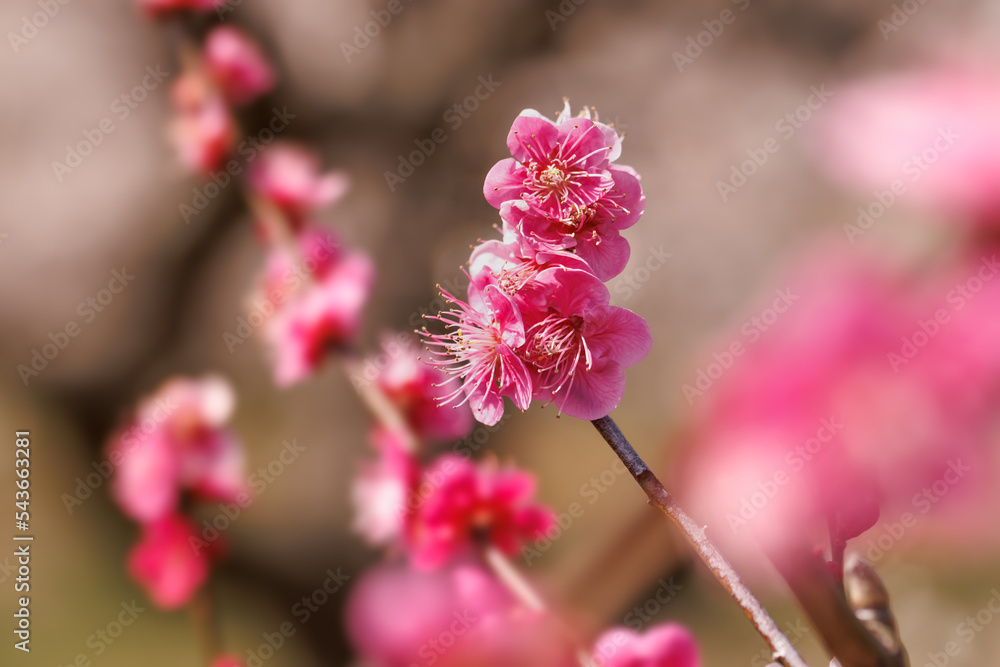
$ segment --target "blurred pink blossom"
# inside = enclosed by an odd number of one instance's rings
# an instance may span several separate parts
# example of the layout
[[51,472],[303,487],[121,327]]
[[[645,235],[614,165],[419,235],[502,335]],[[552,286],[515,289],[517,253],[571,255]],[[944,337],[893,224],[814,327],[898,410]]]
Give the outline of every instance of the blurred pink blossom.
[[441,652],[439,667],[578,667],[580,663],[574,640],[565,624],[548,613],[519,609],[513,609],[504,613],[485,617],[458,640],[453,647]]
[[396,543],[402,538],[406,518],[420,475],[419,464],[406,449],[403,438],[386,428],[375,428],[372,438],[379,457],[374,461],[365,463],[359,476],[355,481],[352,495],[356,512],[354,528],[371,544],[376,545]]
[[[360,328],[361,318],[374,278],[374,270],[369,257],[359,251],[335,255],[328,261],[320,262],[315,274],[307,279],[301,279],[297,289],[283,302],[279,304],[264,326],[265,337],[273,350],[275,382],[280,386],[288,386],[307,378],[319,367],[329,351],[352,344]],[[269,265],[271,269],[282,261],[278,256],[285,251],[275,250]]]
[[[410,427],[418,437],[431,441],[453,441],[461,438],[471,432],[473,421],[468,405],[454,406],[443,406],[437,403],[449,393],[443,386],[448,377],[436,368],[425,363],[419,357],[419,348],[414,338],[408,334],[404,336],[385,336],[380,351],[366,362],[366,367],[379,368],[375,380],[380,388],[405,417]],[[366,377],[358,381],[367,381]]]
[[656,626],[640,634],[624,628],[615,628],[604,633],[595,643],[593,651],[593,660],[598,667],[699,667],[700,661],[699,650],[694,638],[686,628],[678,624],[669,623]]
[[1000,112],[1000,72],[977,67],[943,65],[935,68],[888,75],[854,82],[841,89],[829,104],[814,136],[818,161],[835,179],[873,198],[879,195],[891,205],[897,197],[913,205],[928,206],[974,223],[993,224],[1000,222],[1000,126],[995,122]]
[[196,529],[189,521],[176,515],[170,515],[144,525],[141,541],[133,548],[128,557],[128,570],[133,579],[144,588],[155,605],[164,609],[174,609],[187,604],[208,577],[210,566],[208,553],[192,548],[190,540],[199,538]]
[[[476,464],[458,455],[445,455],[433,462],[424,472],[420,486],[420,501],[407,526],[406,545],[414,565],[422,570],[438,567],[459,556],[466,555],[475,544],[489,545],[507,555],[515,555],[524,541],[538,539],[554,526],[555,517],[552,511],[534,502],[535,482],[531,474],[512,468],[500,468],[493,462]],[[423,491],[425,487],[431,490],[425,495]]]
[[245,456],[242,445],[224,426],[231,414],[234,404],[234,396],[228,383],[220,377],[208,376],[200,380],[179,378],[168,381],[153,395],[141,401],[134,415],[116,434],[109,448],[109,458],[115,469],[112,484],[113,497],[127,515],[138,521],[147,522],[162,518],[176,510],[182,490],[188,490],[201,498],[232,502],[247,489],[244,473]]
[[248,178],[250,185],[257,195],[284,213],[289,223],[295,231],[311,213],[338,200],[347,190],[349,183],[347,176],[339,171],[321,174],[319,157],[306,148],[293,144],[279,142],[269,147],[254,161],[250,164]]
[[357,652],[373,667],[410,667],[413,663],[422,664],[433,655],[438,661],[447,649],[485,620],[510,611],[516,603],[496,579],[479,565],[461,562],[431,572],[417,571],[405,565],[379,565],[365,573],[351,591],[345,612],[348,635]]
[[246,104],[271,90],[275,82],[275,75],[273,69],[256,42],[239,29],[226,25],[222,25],[214,28],[206,37],[204,48],[204,56],[206,69],[221,89],[228,102],[237,106]]
[[211,667],[244,667],[244,663],[238,658],[231,656],[222,656],[214,661]]
[[[947,504],[955,502],[971,517],[961,523],[966,529],[987,503],[998,471],[988,444],[998,388],[996,307],[1000,307],[1000,280],[969,300],[956,288],[990,264],[971,261],[916,283],[841,255],[810,256],[802,268],[789,274],[787,284],[801,299],[764,331],[742,339],[744,351],[719,365],[698,400],[699,426],[679,477],[699,516],[714,528],[713,537],[744,550],[750,535],[773,553],[825,544],[826,522],[832,520],[845,537],[854,537],[873,526],[879,517],[897,521],[902,512],[925,514],[916,494],[949,478]],[[928,511],[944,498],[925,499]]]
[[235,141],[236,126],[229,108],[207,79],[206,74],[199,70],[188,70],[179,76],[171,87],[171,98],[176,114],[170,125],[169,133],[183,164],[199,173],[206,174],[217,168],[233,148]]
[[155,17],[159,17],[171,12],[189,10],[206,12],[225,5],[225,0],[137,0],[139,7]]

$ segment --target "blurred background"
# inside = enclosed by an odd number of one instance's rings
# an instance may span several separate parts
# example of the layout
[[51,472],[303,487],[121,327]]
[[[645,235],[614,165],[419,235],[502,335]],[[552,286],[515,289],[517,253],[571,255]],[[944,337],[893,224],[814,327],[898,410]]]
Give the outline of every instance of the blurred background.
[[[645,216],[625,234],[632,244],[631,264],[610,285],[614,302],[648,318],[655,338],[649,358],[629,371],[626,397],[614,415],[642,455],[671,484],[682,482],[674,463],[689,445],[697,414],[684,392],[707,362],[784,288],[788,269],[817,252],[855,256],[907,275],[948,259],[983,227],[923,203],[891,206],[857,239],[847,231],[878,186],[853,191],[825,165],[824,124],[837,125],[830,104],[856,80],[953,62],[999,67],[1000,2],[907,3],[815,0],[502,2],[414,1],[356,54],[342,48],[385,2],[243,0],[224,16],[257,37],[278,69],[279,84],[265,103],[294,115],[282,137],[307,144],[351,178],[351,191],[322,218],[349,243],[373,255],[379,276],[365,316],[363,347],[374,350],[381,331],[412,329],[416,314],[433,307],[435,283],[455,280],[473,242],[492,233],[497,213],[482,198],[482,181],[492,164],[507,156],[504,140],[516,114],[529,107],[554,116],[567,96],[575,108],[590,104],[626,135],[621,161],[640,172],[647,200]],[[222,337],[235,329],[265,257],[237,188],[225,189],[188,222],[181,213],[203,181],[180,166],[167,139],[168,85],[158,85],[122,119],[117,102],[157,67],[174,75],[180,69],[169,32],[126,0],[68,1],[37,30],[24,29],[41,5],[19,0],[0,6],[8,47],[1,56],[4,161],[0,165],[0,307],[5,325],[0,345],[0,423],[5,434],[31,429],[34,457],[33,653],[26,660],[5,641],[3,664],[69,665],[82,653],[101,665],[177,665],[197,662],[195,634],[187,615],[149,609],[99,654],[90,637],[116,619],[122,604],[144,596],[125,574],[123,560],[138,531],[114,508],[104,484],[79,506],[63,502],[102,459],[103,443],[133,404],[171,375],[217,372],[231,379],[238,397],[232,427],[248,448],[249,472],[268,465],[292,439],[306,448],[229,528],[230,556],[212,582],[227,646],[240,657],[288,619],[295,604],[339,568],[354,579],[381,557],[351,532],[350,485],[364,457],[369,419],[345,375],[333,365],[287,392],[276,389],[258,339],[230,350]],[[678,619],[693,629],[708,665],[763,665],[764,645],[721,589],[693,561],[676,534],[647,507],[638,486],[612,469],[613,458],[588,424],[534,408],[474,437],[477,445],[538,474],[540,497],[559,513],[580,502],[586,511],[524,569],[556,605],[590,629],[623,624],[637,605],[659,620]],[[914,666],[953,640],[957,625],[986,606],[999,585],[997,505],[980,514],[982,545],[928,539],[918,524],[879,559]],[[333,597],[267,664],[307,666],[356,664],[342,627],[346,590]],[[825,664],[819,644],[785,589],[766,566],[752,569],[751,583],[812,664]],[[986,665],[1000,662],[1000,620],[979,633],[948,665]],[[41,372],[25,381],[17,368],[74,320],[82,329]],[[385,175],[438,127],[448,136],[405,181],[390,188]],[[115,127],[67,174],[52,166],[108,117]],[[0,608],[7,620],[14,606],[10,549],[0,549]],[[135,278],[91,317],[82,305],[108,287],[115,270]],[[454,110],[484,81],[495,89],[457,121]],[[733,172],[767,145],[767,159],[742,181]],[[667,604],[648,604],[670,577],[680,587]],[[2,488],[13,491],[13,467],[4,464]]]

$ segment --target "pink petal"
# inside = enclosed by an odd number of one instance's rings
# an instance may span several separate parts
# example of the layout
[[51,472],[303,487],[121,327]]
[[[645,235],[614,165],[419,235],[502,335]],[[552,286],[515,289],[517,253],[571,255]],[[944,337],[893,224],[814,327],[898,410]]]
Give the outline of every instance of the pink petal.
[[649,324],[644,318],[627,309],[614,306],[596,307],[588,312],[586,317],[587,321],[584,334],[588,343],[595,354],[601,356],[605,355],[613,359],[624,368],[633,366],[644,358],[651,349],[652,339]]

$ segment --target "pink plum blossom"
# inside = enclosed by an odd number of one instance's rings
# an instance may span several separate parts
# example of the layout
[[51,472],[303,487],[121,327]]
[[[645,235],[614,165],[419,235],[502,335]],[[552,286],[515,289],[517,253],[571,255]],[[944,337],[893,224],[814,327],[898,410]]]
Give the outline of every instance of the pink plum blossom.
[[493,425],[499,421],[504,411],[503,396],[510,397],[519,409],[527,409],[531,399],[531,380],[525,363],[514,352],[525,343],[525,329],[519,310],[510,297],[494,285],[488,285],[482,290],[470,282],[468,304],[442,290],[442,295],[457,308],[429,318],[443,322],[449,328],[445,334],[431,334],[424,330],[427,343],[436,355],[436,360],[428,362],[452,376],[451,381],[459,381],[459,386],[440,401],[444,406],[464,396],[456,405],[470,402],[475,418],[484,424]]
[[452,441],[462,438],[471,431],[473,420],[468,406],[439,406],[439,400],[446,396],[447,390],[442,386],[447,380],[447,375],[434,367],[422,362],[419,357],[419,347],[411,334],[404,337],[386,336],[379,354],[368,360],[367,366],[382,366],[374,379],[382,391],[403,415],[410,427],[418,437],[432,441]]
[[285,143],[276,143],[268,148],[254,161],[250,164],[248,180],[255,193],[284,213],[294,230],[313,212],[336,201],[346,192],[349,182],[347,176],[340,172],[319,173],[320,165],[318,156],[301,146]]
[[271,90],[275,82],[275,75],[273,69],[256,43],[242,31],[230,26],[224,25],[215,28],[207,35],[204,47],[204,55],[205,67],[221,90],[229,103],[239,106],[246,104]]
[[316,275],[315,279],[305,283],[282,304],[264,326],[264,334],[273,352],[275,381],[280,386],[288,386],[306,378],[318,368],[328,352],[352,343],[358,333],[363,308],[367,301],[374,277],[373,265],[367,255],[356,251],[345,254]]
[[189,10],[207,12],[222,6],[226,0],[137,0],[139,7],[144,10],[152,16],[159,17],[172,12]]
[[423,569],[438,567],[467,552],[478,542],[489,545],[508,555],[515,555],[524,541],[536,539],[552,527],[555,519],[551,511],[533,502],[535,483],[531,475],[513,468],[500,468],[490,462],[478,465],[458,455],[444,455],[437,460],[424,471],[421,487],[425,484],[434,490],[423,498],[407,525],[407,547],[414,566]]
[[232,656],[223,656],[218,658],[213,662],[211,667],[245,667],[244,663],[239,658]]
[[837,180],[871,199],[881,191],[912,205],[927,206],[973,223],[996,225],[1000,218],[1000,128],[995,121],[1000,111],[1000,72],[968,65],[941,65],[927,69],[884,75],[854,82],[837,93],[816,129],[814,143],[819,163]]
[[677,624],[668,623],[656,626],[640,634],[624,628],[615,628],[604,633],[595,643],[593,654],[594,663],[601,667],[699,667],[700,661],[699,650],[694,638],[687,629]]
[[490,241],[473,250],[468,304],[446,293],[446,298],[459,308],[435,316],[451,328],[445,335],[424,334],[438,357],[433,363],[454,376],[461,384],[446,400],[453,400],[463,393],[471,401],[474,417],[485,424],[495,424],[503,413],[503,396],[511,397],[518,408],[526,409],[532,398],[557,403],[559,411],[583,419],[597,419],[610,413],[622,399],[625,381],[624,370],[644,358],[652,344],[647,322],[627,309],[610,306],[610,292],[579,257],[560,252],[537,253],[533,259],[517,258],[519,243]]
[[[792,272],[787,283],[800,298],[749,346],[709,388],[687,394],[701,413],[681,479],[699,517],[718,528],[714,534],[744,552],[750,536],[774,554],[823,544],[829,520],[845,538],[855,537],[875,525],[880,513],[889,520],[926,503],[926,512],[951,506],[952,536],[981,539],[980,531],[969,531],[979,510],[996,497],[993,455],[988,447],[998,387],[997,360],[995,308],[1000,301],[1000,287],[981,290],[973,300],[962,296],[962,285],[990,269],[990,256],[916,284],[843,255],[811,256],[805,268]],[[937,496],[920,501],[917,496],[949,479],[946,503]],[[911,531],[908,539],[933,527],[933,520],[921,520],[922,529]]]
[[424,662],[430,641],[437,639],[451,627],[468,630],[487,618],[510,611],[516,604],[501,584],[481,566],[466,562],[458,562],[431,572],[413,570],[410,566],[395,564],[377,566],[364,574],[351,591],[346,607],[347,632],[353,646],[366,662],[381,667],[406,667]]
[[581,419],[593,420],[608,415],[619,404],[624,392],[624,370],[642,360],[651,348],[651,336],[648,324],[644,319],[626,309],[609,305],[611,295],[601,281],[588,272],[557,267],[542,271],[535,280],[550,293],[545,311],[531,311],[525,314],[526,344],[523,353],[532,373],[536,399],[555,401],[560,411]]
[[354,529],[372,545],[381,545],[395,543],[401,540],[409,510],[420,476],[419,466],[413,455],[406,450],[404,437],[386,428],[376,428],[371,439],[379,455],[375,461],[364,463],[360,476],[355,480],[352,496],[356,513]]
[[190,541],[199,537],[194,525],[177,515],[170,515],[144,525],[142,539],[132,550],[128,557],[128,570],[133,579],[146,590],[153,603],[164,609],[174,609],[187,604],[209,576],[210,564],[208,553],[192,548]]
[[613,129],[587,117],[570,117],[564,112],[554,123],[531,108],[522,112],[514,122],[507,139],[507,144],[512,156],[497,163],[488,173],[484,187],[484,194],[488,202],[496,208],[506,201],[522,199],[540,209],[545,216],[554,220],[571,222],[584,208],[594,204],[614,187],[614,180],[607,167],[620,151],[620,139]]
[[177,114],[170,125],[170,136],[184,165],[200,173],[207,174],[217,167],[233,148],[235,141],[235,124],[228,106],[209,81],[205,73],[199,70],[190,70],[183,73],[174,83],[171,89],[171,99]]
[[628,167],[612,165],[608,169],[614,180],[614,186],[593,203],[573,210],[568,221],[549,216],[523,199],[504,202],[499,206],[505,234],[519,236],[528,245],[537,251],[570,250],[578,254],[601,280],[607,281],[619,274],[626,266],[630,253],[629,243],[618,232],[633,225],[644,211],[645,198],[640,187],[638,174]]
[[209,376],[199,380],[181,378],[168,381],[152,396],[141,402],[134,416],[117,434],[109,448],[109,460],[116,468],[112,483],[112,494],[125,513],[138,521],[147,522],[162,518],[176,509],[183,489],[203,498],[231,502],[247,489],[244,474],[245,455],[241,443],[224,427],[233,409],[234,399],[230,386],[221,378]]
[[578,667],[580,663],[574,639],[566,625],[550,613],[519,609],[513,609],[507,612],[484,617],[459,638],[453,647],[441,656],[439,667],[550,667]]

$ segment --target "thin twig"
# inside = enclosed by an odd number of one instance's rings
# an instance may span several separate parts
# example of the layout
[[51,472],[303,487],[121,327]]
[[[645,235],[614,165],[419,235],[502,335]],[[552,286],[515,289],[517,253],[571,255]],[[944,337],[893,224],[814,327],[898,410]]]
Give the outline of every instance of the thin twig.
[[703,528],[688,515],[668,492],[631,445],[611,418],[607,416],[592,422],[598,431],[634,477],[648,497],[651,504],[661,510],[681,531],[691,546],[746,615],[758,632],[769,645],[776,659],[780,659],[790,667],[809,667],[791,643],[718,549],[707,537]]
[[189,612],[199,638],[199,644],[205,665],[210,667],[218,656],[221,646],[211,595],[206,585],[196,596],[189,605]]

